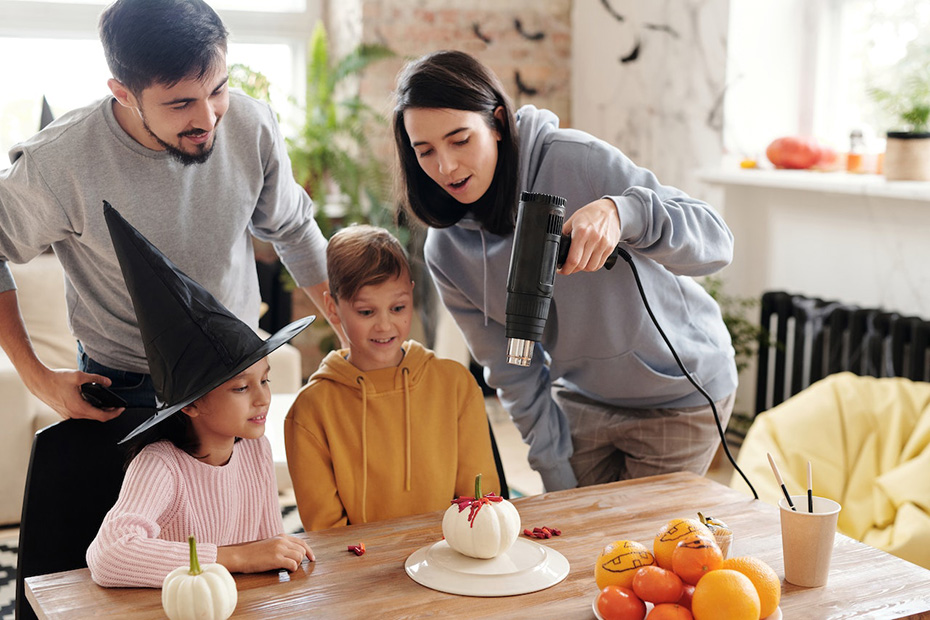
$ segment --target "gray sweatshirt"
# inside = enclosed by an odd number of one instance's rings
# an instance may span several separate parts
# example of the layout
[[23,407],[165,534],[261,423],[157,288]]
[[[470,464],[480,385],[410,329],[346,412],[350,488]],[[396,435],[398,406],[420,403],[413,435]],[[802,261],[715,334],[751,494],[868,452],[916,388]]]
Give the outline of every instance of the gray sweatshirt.
[[134,312],[103,218],[102,201],[108,201],[184,272],[204,286],[230,310],[253,328],[257,326],[260,301],[251,234],[271,242],[301,287],[325,282],[325,240],[313,219],[311,199],[294,180],[283,137],[270,107],[236,91],[231,91],[229,109],[218,125],[214,152],[204,164],[184,166],[164,151],[154,151],[139,144],[120,127],[112,111],[112,97],[69,113],[10,152],[12,167],[0,171],[0,292],[16,288],[6,261],[25,263],[51,246],[67,274],[65,291],[71,329],[90,357],[105,365],[127,371],[147,372],[147,364]]
[[[569,389],[605,404],[631,408],[679,408],[708,404],[683,375],[646,312],[629,265],[622,260],[612,269],[556,277],[551,308],[542,342],[537,345],[530,368],[506,364],[506,289],[513,234],[502,237],[485,231],[470,214],[453,227],[429,230],[425,247],[426,261],[442,298],[463,333],[474,359],[484,367],[486,382],[495,389],[529,446],[529,463],[540,474],[547,491],[568,488],[578,484],[568,461],[573,449],[567,418],[551,398],[552,381],[557,380]],[[616,148],[581,131],[558,129],[558,118],[550,112],[525,105],[517,114],[521,158],[518,190],[558,195],[567,199],[566,219],[579,208],[604,196],[616,203],[621,223],[621,245],[632,255],[652,310],[688,370],[716,402],[735,391],[737,378],[732,345],[717,304],[691,276],[711,274],[732,260],[733,237],[722,219],[710,206],[671,187],[661,185],[650,171],[636,166]]]

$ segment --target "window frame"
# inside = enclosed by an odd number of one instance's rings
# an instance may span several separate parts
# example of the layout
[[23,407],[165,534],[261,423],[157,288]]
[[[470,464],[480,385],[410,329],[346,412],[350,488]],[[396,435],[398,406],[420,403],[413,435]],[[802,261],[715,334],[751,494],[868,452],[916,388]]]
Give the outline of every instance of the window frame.
[[[292,67],[291,86],[288,95],[300,101],[305,90],[307,43],[315,23],[323,18],[321,0],[306,0],[303,10],[278,12],[223,9],[215,9],[230,32],[230,44],[274,43],[288,45],[292,55]],[[0,0],[0,37],[98,40],[97,26],[100,15],[108,4],[47,2],[39,0]]]

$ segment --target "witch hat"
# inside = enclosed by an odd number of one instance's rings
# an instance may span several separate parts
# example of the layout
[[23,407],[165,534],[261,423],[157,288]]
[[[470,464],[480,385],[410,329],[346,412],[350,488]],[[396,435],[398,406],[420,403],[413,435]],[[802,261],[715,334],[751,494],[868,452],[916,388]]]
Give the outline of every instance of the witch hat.
[[104,201],[104,214],[139,325],[153,383],[159,403],[157,413],[135,429],[119,443],[124,442],[154,426],[251,366],[288,341],[312,323],[316,316],[305,317],[286,326],[264,341],[247,325],[235,316],[210,293],[178,268],[115,210],[108,202]]

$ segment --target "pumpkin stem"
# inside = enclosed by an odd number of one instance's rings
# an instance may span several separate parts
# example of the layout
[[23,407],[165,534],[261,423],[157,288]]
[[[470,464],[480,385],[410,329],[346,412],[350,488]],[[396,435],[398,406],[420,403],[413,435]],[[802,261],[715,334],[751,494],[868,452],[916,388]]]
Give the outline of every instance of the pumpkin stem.
[[194,536],[190,535],[188,540],[190,551],[190,568],[189,575],[198,575],[202,573],[202,570],[200,566],[196,551],[196,542]]
[[481,498],[481,478],[482,474],[479,473],[475,479],[475,499],[476,501]]

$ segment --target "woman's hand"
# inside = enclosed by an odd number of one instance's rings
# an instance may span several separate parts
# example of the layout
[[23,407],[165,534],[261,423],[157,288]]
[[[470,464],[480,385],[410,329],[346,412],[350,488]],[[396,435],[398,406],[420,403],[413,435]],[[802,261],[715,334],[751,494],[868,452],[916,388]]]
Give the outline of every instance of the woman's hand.
[[562,275],[568,275],[580,271],[595,271],[601,268],[620,240],[620,218],[615,203],[608,198],[601,198],[582,207],[564,222],[562,233],[571,237],[572,243],[564,264],[557,272]]
[[285,569],[292,572],[297,570],[305,557],[312,561],[316,560],[309,545],[304,541],[296,537],[281,534],[272,538],[243,544],[218,547],[217,552],[217,563],[222,564],[231,572],[246,573],[254,573],[280,569]]

